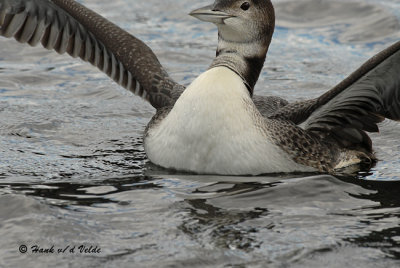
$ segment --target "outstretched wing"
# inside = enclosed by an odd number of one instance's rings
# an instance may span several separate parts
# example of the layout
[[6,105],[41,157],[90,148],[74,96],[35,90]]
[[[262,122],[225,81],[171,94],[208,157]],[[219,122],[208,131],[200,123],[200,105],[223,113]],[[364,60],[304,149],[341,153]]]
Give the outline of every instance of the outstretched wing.
[[0,35],[7,37],[13,37],[21,43],[27,43],[34,47],[40,42],[46,49],[53,49],[61,54],[66,52],[73,57],[78,57],[93,64],[122,86],[149,101],[156,109],[173,105],[185,88],[173,81],[167,74],[150,48],[141,41],[101,16],[73,0],[0,0]]
[[387,118],[394,120],[400,120],[400,42],[398,42],[373,57],[352,74],[331,90],[316,99],[292,104],[284,107],[276,112],[271,118],[290,120],[302,126],[305,130],[314,132],[327,133],[336,139],[345,146],[352,146],[358,144],[362,144],[370,146],[370,142],[368,136],[362,131],[377,132],[378,128],[377,124]]

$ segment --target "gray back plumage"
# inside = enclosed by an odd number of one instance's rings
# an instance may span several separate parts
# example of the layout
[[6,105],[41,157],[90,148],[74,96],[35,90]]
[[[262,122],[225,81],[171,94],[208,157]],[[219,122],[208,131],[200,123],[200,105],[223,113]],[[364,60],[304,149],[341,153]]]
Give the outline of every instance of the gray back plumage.
[[150,48],[141,41],[101,16],[73,0],[0,0],[0,35],[7,37],[13,37],[20,42],[35,46],[40,42],[45,48],[54,50],[61,54],[67,53],[73,57],[78,57],[93,64],[122,86],[149,101],[153,107],[158,109],[167,106],[172,106],[182,92],[184,88],[169,77]]

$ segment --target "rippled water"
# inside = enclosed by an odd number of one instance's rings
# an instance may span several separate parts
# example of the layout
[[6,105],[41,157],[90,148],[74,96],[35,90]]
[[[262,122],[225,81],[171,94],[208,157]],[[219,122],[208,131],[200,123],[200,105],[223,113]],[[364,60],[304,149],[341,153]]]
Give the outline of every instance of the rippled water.
[[[154,111],[148,104],[120,88],[91,66],[65,56],[60,56],[40,48],[32,48],[1,37],[0,55],[0,267],[20,267],[69,266],[74,267],[191,266],[206,267],[242,265],[252,267],[399,267],[400,263],[400,133],[400,124],[388,121],[382,124],[381,133],[372,135],[378,157],[382,159],[372,171],[359,177],[284,175],[251,177],[201,176],[175,173],[155,167],[146,160],[141,136]],[[337,83],[372,55],[400,39],[400,2],[395,0],[331,1],[306,0],[302,1],[275,1],[277,26],[266,64],[256,89],[257,93],[279,95],[292,101],[317,96]],[[133,0],[87,0],[81,1],[136,35],[152,47],[172,76],[185,85],[207,67],[213,57],[216,43],[216,28],[186,16],[191,9],[210,3],[206,1],[160,0],[137,1]],[[65,252],[42,254],[31,252],[34,244],[44,248],[65,249]],[[100,249],[100,253],[79,253],[79,245]],[[28,253],[19,252],[21,245],[27,245]]]

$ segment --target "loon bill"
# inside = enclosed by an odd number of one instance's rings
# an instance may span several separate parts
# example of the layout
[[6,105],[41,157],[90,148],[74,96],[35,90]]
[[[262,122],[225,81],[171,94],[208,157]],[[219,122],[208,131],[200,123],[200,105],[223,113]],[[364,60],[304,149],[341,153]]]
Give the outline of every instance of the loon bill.
[[207,71],[201,74],[186,88],[174,81],[163,68],[150,48],[141,41],[86,7],[73,0],[0,0],[0,34],[34,46],[40,42],[46,49],[53,49],[59,53],[66,53],[95,65],[122,86],[150,102],[157,111],[146,129],[144,139],[145,151],[152,162],[162,167],[205,174],[248,175],[282,172],[324,172],[333,173],[338,169],[355,164],[375,162],[371,141],[366,132],[378,132],[377,124],[385,119],[400,120],[400,42],[395,43],[369,60],[344,80],[322,96],[309,100],[290,103],[278,97],[253,95],[253,90],[263,66],[275,26],[274,8],[269,0],[216,0],[212,5],[194,10],[189,14],[203,21],[214,23],[218,29],[218,43],[216,56]]

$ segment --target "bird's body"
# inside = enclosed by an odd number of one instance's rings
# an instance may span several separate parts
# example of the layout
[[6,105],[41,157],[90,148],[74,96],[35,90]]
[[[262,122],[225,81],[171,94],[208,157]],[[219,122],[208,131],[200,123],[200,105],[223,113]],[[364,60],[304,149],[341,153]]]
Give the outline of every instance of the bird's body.
[[284,172],[333,172],[340,168],[364,162],[369,163],[375,160],[370,139],[365,131],[378,132],[377,124],[386,118],[400,121],[400,43],[396,43],[373,58],[327,93],[315,99],[288,104],[285,100],[275,97],[254,96],[253,90],[264,63],[275,25],[274,8],[269,0],[216,0],[213,5],[194,10],[191,15],[205,21],[214,23],[218,28],[218,44],[216,56],[208,70],[197,77],[186,89],[172,80],[161,66],[153,52],[142,42],[100,16],[72,0],[0,0],[0,34],[34,45],[40,41],[46,47],[90,62],[106,73],[121,85],[149,101],[158,110],[146,129],[144,138],[145,150],[151,162],[166,168],[202,173],[241,175]]
[[217,67],[210,69],[194,80],[177,101],[172,109],[165,117],[147,131],[145,138],[145,147],[147,155],[152,161],[160,166],[201,173],[234,174],[256,174],[278,172],[309,171],[315,171],[315,169],[296,163],[280,148],[272,141],[264,122],[264,119],[254,104],[246,87],[238,75],[226,67]]

